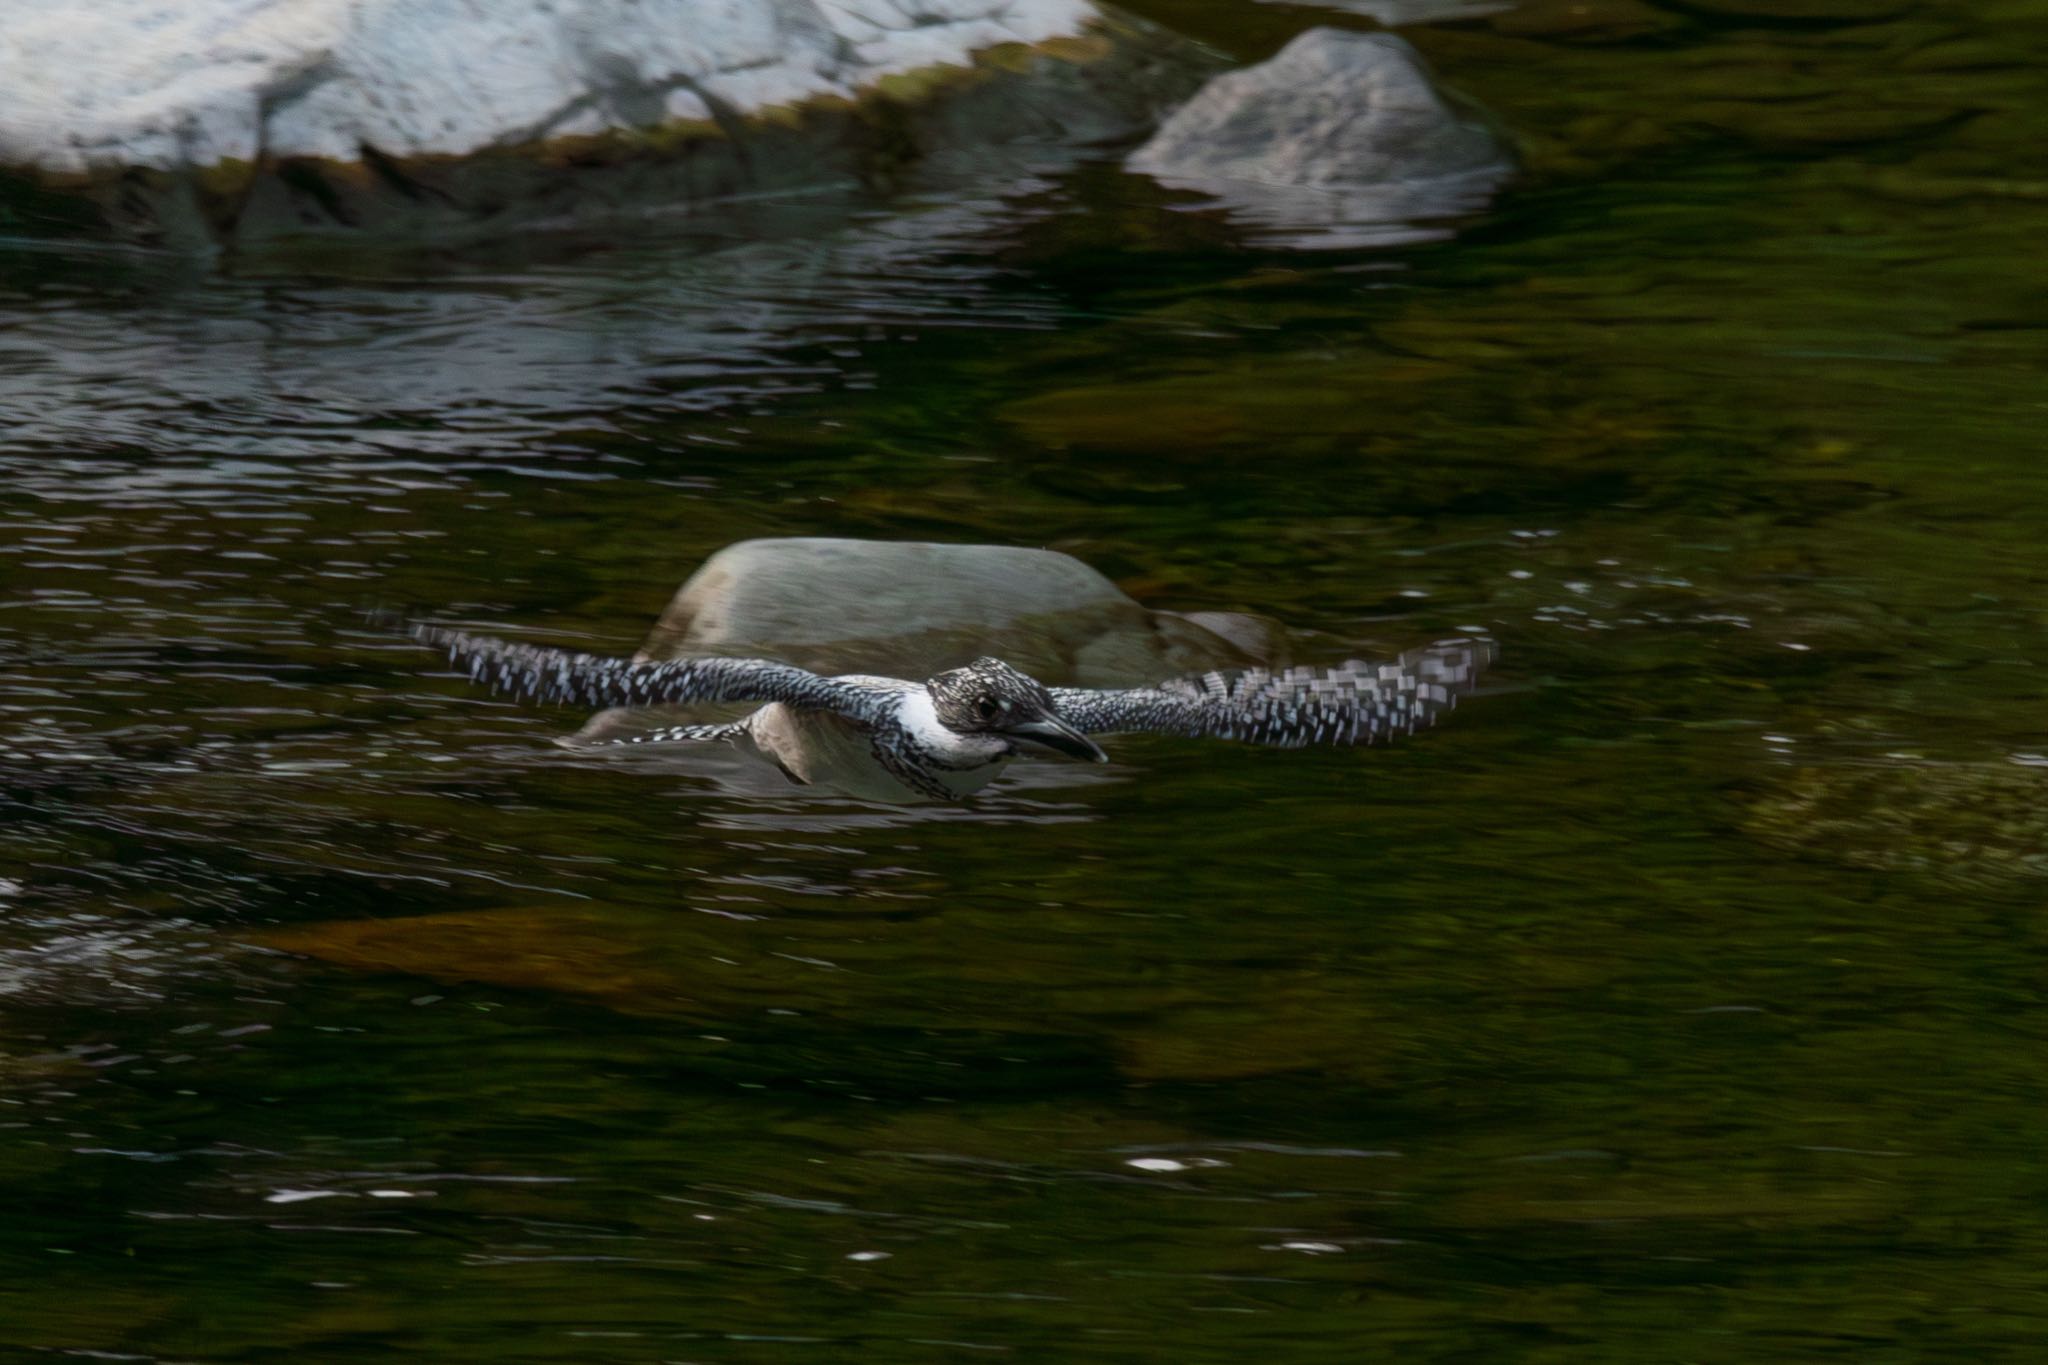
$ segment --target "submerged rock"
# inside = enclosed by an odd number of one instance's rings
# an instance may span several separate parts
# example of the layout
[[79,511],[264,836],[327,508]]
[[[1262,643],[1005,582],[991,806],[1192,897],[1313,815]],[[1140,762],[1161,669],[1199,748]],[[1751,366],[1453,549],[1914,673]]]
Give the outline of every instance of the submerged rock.
[[[1170,973],[1119,982],[1113,998],[1088,982],[1085,954],[1058,965],[1077,1001],[1075,1008],[1047,1011],[1041,994],[1003,986],[1000,955],[990,963],[987,934],[970,920],[951,925],[932,920],[928,939],[945,958],[958,995],[935,1011],[930,997],[898,973],[817,968],[804,981],[803,1014],[829,1028],[916,1028],[922,1048],[956,1046],[997,1032],[1007,1053],[1060,1037],[1107,1059],[1134,1082],[1239,1081],[1311,1070],[1368,1083],[1385,1082],[1389,1051],[1359,1041],[1399,1032],[1399,1019],[1367,998],[1334,988],[1326,973],[1281,967],[1255,970],[1256,993],[1239,1003],[1192,999],[1183,978]],[[631,1018],[729,1029],[791,998],[788,922],[756,904],[763,920],[636,910],[597,902],[556,902],[383,918],[319,922],[253,931],[243,942],[377,976],[408,975],[450,986],[476,985],[583,1001]],[[963,1000],[975,1002],[973,1024],[950,1042],[947,1019]],[[1105,997],[1122,1007],[1104,1011]]]
[[1268,62],[1215,77],[1126,161],[1127,169],[1152,176],[1165,186],[1215,195],[1238,219],[1301,246],[1345,246],[1409,240],[1441,234],[1438,220],[1478,211],[1512,170],[1511,156],[1485,122],[1439,91],[1416,50],[1397,36],[1317,28],[1302,34]]
[[2030,756],[2026,763],[1939,763],[1914,761],[1805,767],[1788,772],[1780,784],[1753,799],[1744,822],[1747,833],[1771,848],[1806,858],[1885,873],[1916,873],[1972,886],[2048,877],[2048,771]]
[[1766,19],[1777,22],[1836,23],[1861,23],[1895,18],[1912,7],[1904,0],[1692,0],[1693,6],[1707,13],[1747,19]]
[[0,227],[92,232],[154,243],[201,244],[337,229],[471,231],[846,181],[893,181],[930,158],[1012,142],[1067,145],[1140,134],[1214,64],[1196,48],[1134,21],[1109,18],[1078,0],[614,0],[198,0],[176,7],[150,0],[10,0],[0,66]]

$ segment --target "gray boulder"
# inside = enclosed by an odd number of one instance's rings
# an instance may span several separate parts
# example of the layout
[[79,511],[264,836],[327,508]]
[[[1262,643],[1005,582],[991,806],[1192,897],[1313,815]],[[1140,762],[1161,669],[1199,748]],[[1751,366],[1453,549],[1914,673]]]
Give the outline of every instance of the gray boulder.
[[719,551],[682,585],[644,647],[641,658],[662,659],[698,654],[777,657],[817,670],[922,677],[983,654],[995,654],[1047,683],[1101,686],[1140,684],[1187,672],[1264,662],[1207,625],[1141,607],[1095,569],[1064,553],[1019,547],[803,538],[743,541]]
[[[1029,548],[804,538],[743,541],[714,553],[679,589],[638,655],[646,661],[708,655],[778,658],[817,671],[922,678],[980,655],[994,654],[1050,685],[1136,686],[1191,672],[1284,662],[1284,637],[1277,626],[1261,618],[1231,613],[1201,613],[1197,618],[1144,608],[1083,562],[1061,553]],[[601,712],[577,738],[610,738],[671,719],[644,710]]]
[[1300,245],[1347,246],[1442,235],[1441,220],[1477,211],[1512,170],[1512,157],[1485,121],[1440,90],[1416,50],[1395,35],[1318,28],[1303,33],[1266,63],[1216,76],[1127,160],[1126,167],[1174,188],[1198,191],[1219,198],[1237,219]]

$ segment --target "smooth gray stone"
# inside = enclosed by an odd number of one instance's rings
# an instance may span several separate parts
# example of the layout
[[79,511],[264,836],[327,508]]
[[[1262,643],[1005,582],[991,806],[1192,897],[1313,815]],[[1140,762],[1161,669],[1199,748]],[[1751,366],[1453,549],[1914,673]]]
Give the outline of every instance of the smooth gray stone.
[[[1020,547],[811,538],[744,541],[717,552],[679,589],[641,654],[658,660],[690,654],[772,655],[816,669],[920,678],[981,654],[994,654],[1049,684],[1108,686],[1144,683],[1181,673],[1264,661],[1220,633],[1176,614],[1147,610],[1093,568],[1064,553]],[[1263,640],[1254,619],[1217,614],[1218,621],[1252,622],[1243,639]]]
[[1221,200],[1235,218],[1292,244],[1308,246],[1363,245],[1445,235],[1442,220],[1478,211],[1512,170],[1512,157],[1485,120],[1439,90],[1419,54],[1398,36],[1320,28],[1306,31],[1266,63],[1216,76],[1125,161],[1127,169],[1151,176],[1167,187],[1199,191]]
[[[918,680],[983,654],[994,654],[1049,685],[1131,686],[1207,670],[1283,662],[1284,635],[1276,624],[1249,615],[1204,612],[1195,617],[1144,608],[1093,568],[1061,552],[1016,547],[799,538],[750,540],[713,554],[680,588],[636,657],[657,661],[702,654],[776,658],[824,673],[867,673]],[[614,737],[673,721],[675,708],[601,712],[576,738],[581,741]],[[691,708],[694,717],[717,713],[711,708]]]

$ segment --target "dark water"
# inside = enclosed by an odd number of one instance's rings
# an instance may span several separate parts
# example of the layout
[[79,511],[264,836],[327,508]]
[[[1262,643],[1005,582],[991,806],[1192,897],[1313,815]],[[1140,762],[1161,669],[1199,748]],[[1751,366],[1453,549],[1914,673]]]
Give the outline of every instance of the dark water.
[[[1686,1362],[2037,1360],[2047,1333],[2048,777],[2043,777],[2048,241],[2048,5],[1859,0],[1544,1],[1412,37],[1524,140],[1522,185],[1454,240],[1367,254],[1264,247],[1101,166],[873,212],[816,205],[717,239],[523,245],[490,255],[226,262],[8,248],[0,270],[0,1355],[222,1361],[1428,1360]],[[1038,767],[964,811],[892,812],[801,792],[740,795],[666,762],[573,756],[546,743],[579,719],[473,695],[359,625],[364,604],[404,604],[629,649],[705,553],[756,533],[998,541],[1070,550],[1153,606],[1265,610],[1349,653],[1483,625],[1502,642],[1504,689],[1405,749],[1296,755],[1123,739],[1110,770]],[[1257,57],[1324,12],[1203,0],[1149,0],[1149,14]]]

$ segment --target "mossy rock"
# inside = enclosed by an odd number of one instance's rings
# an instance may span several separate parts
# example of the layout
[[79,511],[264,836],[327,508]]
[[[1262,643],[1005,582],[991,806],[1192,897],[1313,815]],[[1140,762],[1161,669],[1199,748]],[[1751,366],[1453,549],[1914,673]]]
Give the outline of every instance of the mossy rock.
[[1768,846],[1791,854],[1873,871],[1920,874],[1980,884],[2048,876],[2048,769],[2012,764],[1905,762],[1811,766],[1789,771],[1783,782],[1753,801],[1743,823],[1747,832]]

